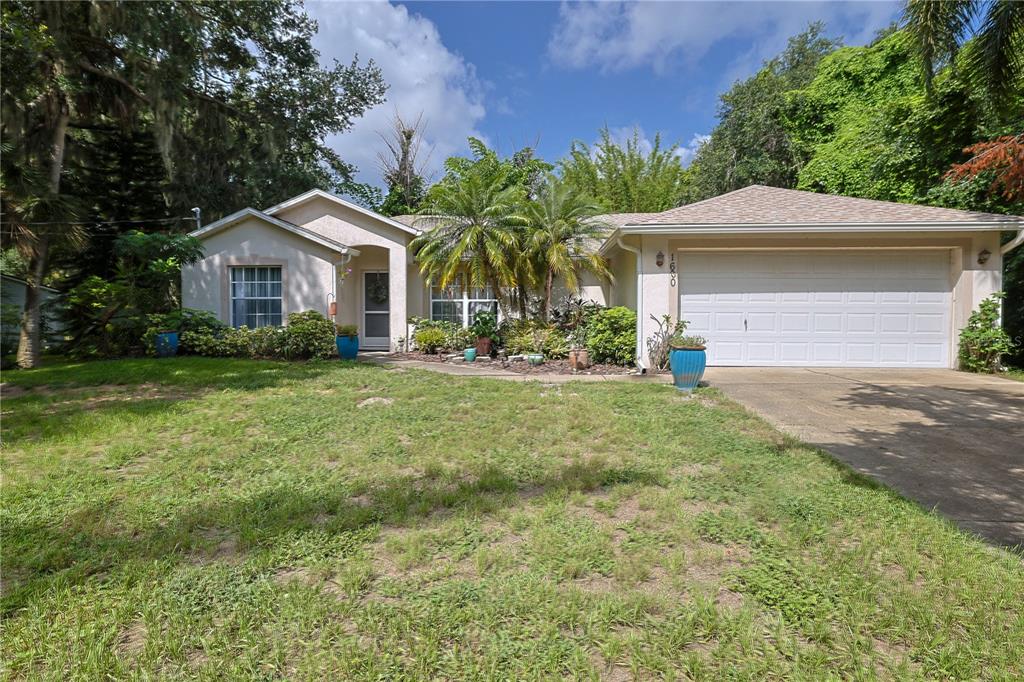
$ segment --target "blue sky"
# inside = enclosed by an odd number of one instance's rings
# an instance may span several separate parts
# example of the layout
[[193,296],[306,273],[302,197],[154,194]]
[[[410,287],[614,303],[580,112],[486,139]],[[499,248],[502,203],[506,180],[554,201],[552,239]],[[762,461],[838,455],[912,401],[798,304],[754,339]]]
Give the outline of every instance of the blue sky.
[[376,155],[381,146],[377,134],[396,110],[408,119],[422,112],[432,153],[427,168],[436,174],[446,156],[466,152],[465,136],[477,135],[506,154],[521,146],[537,146],[540,155],[553,162],[565,154],[573,138],[591,142],[605,124],[622,137],[635,127],[649,140],[659,131],[666,141],[681,144],[685,160],[714,125],[718,95],[738,79],[748,77],[785,46],[786,39],[816,20],[825,21],[829,34],[842,36],[847,45],[861,45],[899,16],[898,2],[710,2],[650,3],[444,2],[306,2],[306,9],[321,25],[315,44],[324,58],[347,62],[354,54],[377,61],[389,85],[388,102],[375,108],[349,132],[330,140],[343,156],[360,167],[360,180],[379,183]]

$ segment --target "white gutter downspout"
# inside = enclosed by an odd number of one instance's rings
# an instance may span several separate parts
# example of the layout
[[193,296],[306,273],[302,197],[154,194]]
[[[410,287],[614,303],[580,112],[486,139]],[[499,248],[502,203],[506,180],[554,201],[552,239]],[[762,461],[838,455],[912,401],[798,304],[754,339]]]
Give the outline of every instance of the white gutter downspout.
[[641,374],[646,373],[646,367],[643,361],[643,347],[642,330],[644,318],[643,311],[643,286],[642,249],[630,246],[624,243],[621,235],[616,238],[616,243],[622,250],[634,253],[636,258],[637,316],[636,345],[636,365]]
[[1024,243],[1024,226],[1018,229],[1016,237],[1002,246],[1000,251],[1002,255],[1009,253],[1010,251]]

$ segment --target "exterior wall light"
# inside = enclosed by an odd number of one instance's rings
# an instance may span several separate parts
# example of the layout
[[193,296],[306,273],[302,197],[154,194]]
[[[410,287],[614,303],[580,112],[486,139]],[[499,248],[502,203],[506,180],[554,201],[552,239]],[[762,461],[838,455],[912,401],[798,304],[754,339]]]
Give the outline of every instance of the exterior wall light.
[[665,260],[665,256],[663,252],[659,250],[659,251],[656,255],[656,264],[659,268],[663,266]]
[[991,255],[991,251],[984,249],[979,252],[977,260],[978,264],[985,264],[989,259]]

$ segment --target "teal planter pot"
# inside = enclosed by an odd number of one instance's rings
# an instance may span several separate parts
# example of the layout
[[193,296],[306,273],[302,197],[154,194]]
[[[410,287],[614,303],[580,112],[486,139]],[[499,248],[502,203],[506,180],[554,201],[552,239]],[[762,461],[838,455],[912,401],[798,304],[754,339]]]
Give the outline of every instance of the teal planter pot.
[[706,354],[704,349],[673,348],[670,353],[670,366],[675,387],[679,390],[688,393],[697,387],[703,375],[706,365]]
[[544,360],[544,356],[541,354],[527,354],[527,360],[530,365],[537,366],[542,364]]
[[339,356],[342,360],[352,360],[356,359],[358,351],[358,336],[336,336],[336,345]]
[[477,352],[476,348],[465,348],[464,351],[464,360],[467,362],[474,362],[477,356]]
[[157,333],[155,340],[155,348],[157,356],[163,358],[176,356],[179,345],[179,337],[177,331],[164,331]]

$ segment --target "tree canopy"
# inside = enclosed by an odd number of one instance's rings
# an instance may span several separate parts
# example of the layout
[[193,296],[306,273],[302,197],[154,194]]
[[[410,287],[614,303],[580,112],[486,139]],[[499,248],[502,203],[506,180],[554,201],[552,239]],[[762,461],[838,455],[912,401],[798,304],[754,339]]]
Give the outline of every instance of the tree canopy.
[[689,176],[680,159],[678,145],[662,146],[661,135],[657,134],[646,153],[638,130],[634,129],[631,136],[620,143],[614,140],[606,126],[599,132],[600,139],[592,146],[577,140],[573,142],[568,156],[560,161],[559,168],[562,177],[576,192],[590,197],[607,212],[656,212],[672,208],[687,201],[689,188]]

